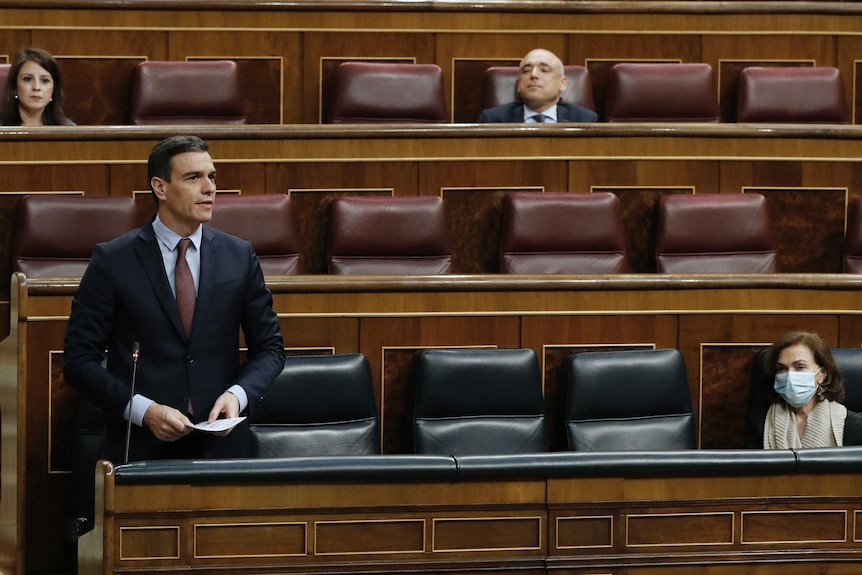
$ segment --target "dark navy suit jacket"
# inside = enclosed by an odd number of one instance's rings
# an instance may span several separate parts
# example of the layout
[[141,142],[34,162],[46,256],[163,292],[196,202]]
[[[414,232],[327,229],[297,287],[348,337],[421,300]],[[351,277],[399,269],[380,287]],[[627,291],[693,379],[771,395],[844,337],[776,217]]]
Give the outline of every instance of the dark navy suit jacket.
[[[190,396],[197,420],[205,420],[217,397],[234,384],[244,387],[251,411],[283,367],[283,343],[271,295],[265,285],[258,258],[249,242],[204,226],[202,235],[198,295],[191,334],[185,334],[151,223],[108,242],[97,245],[73,301],[64,346],[64,380],[106,412],[107,421],[103,456],[121,463],[126,424],[122,414],[129,400],[133,365],[131,354],[133,341],[140,343],[135,392],[186,413]],[[248,445],[248,427],[240,426],[224,438],[206,434],[203,449],[205,457],[246,457]],[[158,441],[149,429],[133,426],[130,459],[163,458],[172,444]],[[240,329],[248,349],[246,365],[240,368]],[[101,364],[107,349],[107,369]]]
[[[512,102],[507,104],[484,110],[481,114],[479,120],[480,123],[524,123],[524,105],[520,102]],[[557,107],[557,122],[598,122],[598,115],[593,111],[587,108],[562,102],[558,102]]]

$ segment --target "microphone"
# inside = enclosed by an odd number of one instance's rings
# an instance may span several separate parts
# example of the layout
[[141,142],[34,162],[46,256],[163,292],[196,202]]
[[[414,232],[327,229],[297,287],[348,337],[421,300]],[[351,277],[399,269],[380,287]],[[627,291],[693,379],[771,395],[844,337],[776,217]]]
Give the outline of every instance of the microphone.
[[132,420],[132,403],[135,392],[135,387],[137,364],[140,353],[140,346],[139,342],[135,341],[132,346],[132,352],[133,368],[131,380],[129,411],[125,441],[124,463],[128,463]]

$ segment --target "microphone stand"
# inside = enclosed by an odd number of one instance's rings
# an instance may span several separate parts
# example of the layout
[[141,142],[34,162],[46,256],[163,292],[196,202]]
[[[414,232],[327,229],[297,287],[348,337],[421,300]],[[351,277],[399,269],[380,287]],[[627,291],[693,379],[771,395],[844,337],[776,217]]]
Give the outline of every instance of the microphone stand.
[[130,395],[129,410],[125,442],[124,464],[128,462],[130,445],[130,440],[132,420],[132,404],[135,393],[135,387],[137,364],[140,353],[140,347],[139,342],[135,341],[132,347],[133,373],[132,373]]

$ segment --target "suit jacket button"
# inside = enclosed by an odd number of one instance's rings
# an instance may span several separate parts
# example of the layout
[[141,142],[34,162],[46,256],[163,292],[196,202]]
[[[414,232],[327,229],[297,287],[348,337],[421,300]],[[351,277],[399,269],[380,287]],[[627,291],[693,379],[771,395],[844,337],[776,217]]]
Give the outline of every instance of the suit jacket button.
[[190,364],[190,365],[194,363],[194,359],[192,355],[188,355],[186,359],[187,359],[188,364]]

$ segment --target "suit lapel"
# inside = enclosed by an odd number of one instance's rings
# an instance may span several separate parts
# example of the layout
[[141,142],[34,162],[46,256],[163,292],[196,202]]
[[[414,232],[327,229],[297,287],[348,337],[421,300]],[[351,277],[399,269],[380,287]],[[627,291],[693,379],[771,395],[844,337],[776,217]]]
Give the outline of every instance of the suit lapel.
[[185,333],[173,293],[171,291],[159,246],[151,224],[148,224],[140,229],[139,236],[140,241],[135,248],[155,294],[166,314],[177,331],[185,338]]
[[557,107],[557,122],[566,122],[570,121],[569,114],[569,108],[561,102],[558,102]]
[[517,103],[512,109],[512,115],[509,122],[516,123],[523,123],[525,120],[524,115],[525,109],[523,104]]

